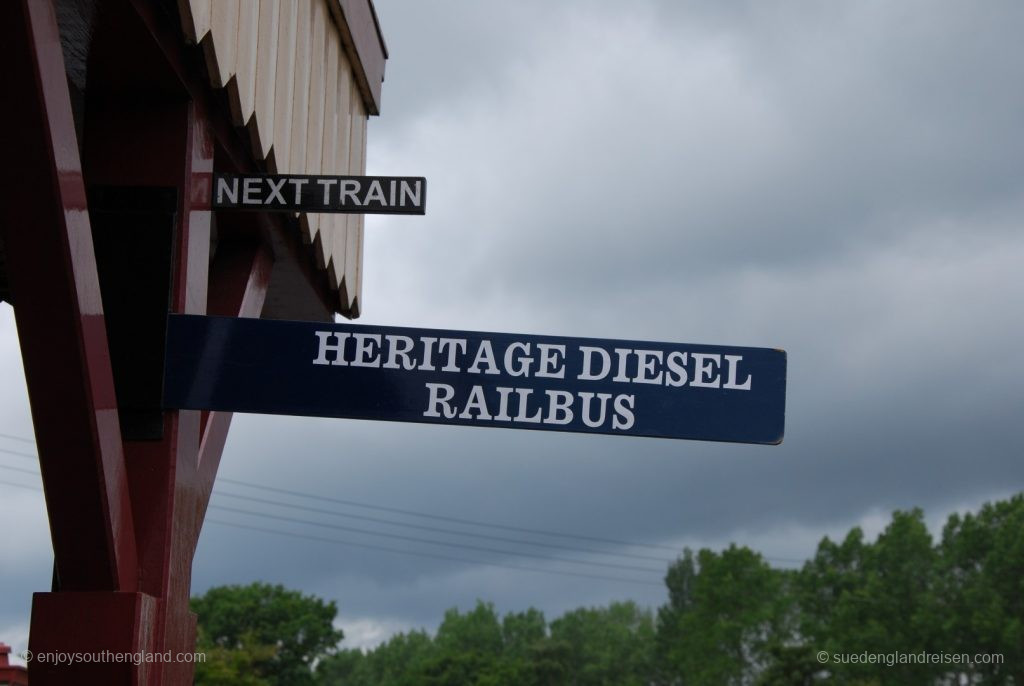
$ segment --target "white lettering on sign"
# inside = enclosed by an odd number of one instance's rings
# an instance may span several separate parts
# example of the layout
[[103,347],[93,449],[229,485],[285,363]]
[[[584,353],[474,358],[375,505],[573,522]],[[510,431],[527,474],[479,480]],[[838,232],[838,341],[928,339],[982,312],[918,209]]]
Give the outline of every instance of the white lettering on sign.
[[213,181],[212,205],[214,209],[249,209],[262,211],[335,212],[366,214],[425,214],[426,180],[420,177],[372,177],[366,176],[227,174],[215,173]]
[[426,385],[430,395],[428,400],[427,409],[424,413],[424,416],[431,417],[437,417],[454,418],[457,412],[451,407],[450,402],[454,397],[455,391],[453,387],[447,384],[433,383],[428,382]]
[[[345,342],[349,337],[349,333],[340,334],[328,331],[317,331],[315,334],[319,340],[318,351],[318,356],[313,360],[313,364],[320,365],[339,365],[344,366],[348,364],[344,359],[343,354]],[[333,360],[328,359],[328,353],[333,353]],[[332,337],[336,339],[335,343],[329,342]]]
[[243,193],[242,204],[262,204],[261,200],[257,194],[259,193],[262,179],[255,177],[249,177],[244,179],[243,186]]
[[355,206],[360,206],[361,204],[358,196],[361,186],[360,182],[355,180],[345,180],[340,184],[341,202],[344,203],[350,203]]
[[[414,346],[413,340],[407,336],[386,335],[386,339],[389,345],[388,361],[382,365],[384,368],[393,369],[400,369],[411,370],[415,368],[415,364],[412,360],[409,354],[412,350]],[[401,358],[401,366],[399,366],[398,359]]]
[[378,203],[382,205],[386,203],[384,192],[379,180],[374,179],[370,184],[364,203],[367,204],[374,202]]
[[479,347],[476,355],[472,364],[467,370],[472,373],[480,373],[480,363],[487,364],[487,368],[483,370],[483,373],[490,374],[501,374],[495,359],[492,343],[488,340],[484,340]]
[[316,180],[323,190],[322,199],[323,205],[351,205],[357,207],[369,206],[418,207],[422,204],[423,181],[419,179],[410,180],[404,179],[388,179],[386,187],[380,179],[372,178],[365,187],[358,179],[348,179],[325,178]]
[[441,338],[438,345],[439,353],[443,353],[447,347],[447,363],[441,370],[445,372],[460,372],[461,370],[457,363],[457,356],[459,352],[465,353],[468,342],[464,339],[459,339]]
[[[688,362],[688,352],[672,351],[669,355],[667,359],[668,372],[666,374],[666,385],[676,387],[685,385],[688,379],[688,375],[685,366]],[[673,373],[676,376],[672,378]]]
[[411,205],[418,206],[421,204],[422,181],[417,180],[412,184],[405,180],[401,180],[400,206],[406,206],[409,199]]
[[728,365],[727,381],[722,388],[742,390],[750,390],[751,382],[750,375],[747,375],[746,381],[741,384],[737,384],[738,365],[743,356],[729,355],[723,355]]
[[612,425],[613,429],[628,430],[634,425],[635,419],[633,411],[635,400],[633,395],[619,395],[615,397],[614,408],[615,414],[613,418]]
[[267,181],[269,195],[264,204],[270,204],[276,200],[280,205],[285,205],[286,201],[281,192],[281,190],[287,181],[287,179],[280,179],[278,183],[275,186],[274,179],[268,178]]
[[337,179],[318,179],[317,182],[323,189],[323,202],[326,206],[330,201],[330,189],[331,185],[339,183]]
[[216,196],[218,203],[238,203],[238,178],[231,178],[229,184],[227,179],[221,177],[217,179],[217,185]]
[[[536,377],[545,378],[564,378],[564,368],[565,346],[560,344],[558,345],[538,343],[537,348],[539,356],[539,363]],[[558,359],[561,355],[561,361]]]
[[[583,356],[582,363],[582,370],[577,379],[591,381],[605,379],[611,368],[611,357],[607,351],[602,348],[586,346],[579,346]],[[595,353],[600,356],[601,362],[601,371],[596,373],[593,370],[593,357]]]
[[637,350],[635,352],[638,358],[638,371],[634,381],[638,383],[644,383],[662,385],[663,372],[659,371],[655,372],[656,366],[661,364],[663,360],[663,352],[655,350]]
[[720,356],[716,354],[691,353],[694,361],[695,371],[691,385],[695,387],[705,387],[718,388],[720,384],[719,377],[716,372],[715,365],[720,365]]
[[354,333],[353,338],[356,342],[355,354],[351,364],[352,366],[363,367],[380,367],[380,346],[381,338],[380,334],[374,334]]
[[[529,368],[534,359],[526,356],[530,351],[530,343],[514,342],[505,350],[504,361],[505,371],[512,376],[529,376]],[[522,353],[518,360],[514,360],[514,354],[517,349]]]
[[308,182],[304,179],[289,179],[294,189],[294,203],[299,204],[301,200],[301,190],[303,186]]
[[465,397],[458,397],[455,387],[448,384],[429,382],[425,384],[428,396],[423,416],[437,418],[456,418],[498,422],[555,425],[569,425],[578,415],[589,428],[602,428],[611,419],[612,429],[627,431],[635,425],[634,395],[621,394],[614,397],[609,393],[575,392],[547,389],[542,393],[530,388],[489,387],[473,385]]
[[[664,387],[668,393],[680,388],[715,389],[707,392],[749,393],[754,383],[753,375],[743,368],[743,355],[664,349],[617,347],[609,349],[596,345],[502,340],[434,337],[335,331],[316,331],[316,355],[312,360],[313,365],[380,368],[413,372],[479,375],[480,383],[459,386],[425,380],[426,402],[422,416],[432,418],[560,426],[578,422],[594,430],[606,427],[625,432],[633,428],[643,408],[637,406],[636,394],[587,391],[578,388],[593,382]],[[483,379],[496,374],[523,380],[512,387],[487,385]],[[552,380],[565,380],[568,368],[576,388],[551,388]],[[528,379],[543,379],[544,388],[532,387]],[[226,186],[223,193],[239,192]]]

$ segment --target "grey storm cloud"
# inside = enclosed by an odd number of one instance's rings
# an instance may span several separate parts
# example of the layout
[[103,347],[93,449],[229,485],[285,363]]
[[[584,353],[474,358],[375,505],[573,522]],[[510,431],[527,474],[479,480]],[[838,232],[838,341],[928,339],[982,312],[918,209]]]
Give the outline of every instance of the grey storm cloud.
[[[789,358],[786,440],[779,448],[300,418],[236,416],[220,472],[229,479],[451,517],[670,546],[748,544],[784,565],[797,566],[824,534],[840,535],[853,525],[882,526],[891,510],[921,506],[939,523],[944,515],[1024,488],[1021,433],[1024,323],[1024,137],[1024,58],[1018,46],[1024,6],[1013,2],[729,2],[430,2],[377,0],[377,9],[390,51],[381,116],[370,123],[369,173],[427,176],[427,216],[367,218],[364,323],[786,348]],[[536,605],[551,616],[573,607],[629,597],[654,605],[664,600],[656,572],[651,586],[579,579],[335,545],[208,524],[194,565],[194,589],[264,578],[336,599],[355,639],[413,626],[435,627],[445,608],[484,598],[506,611]],[[583,569],[554,562],[383,538],[211,509],[210,517],[310,535],[511,566]],[[0,599],[0,641],[26,625],[27,594],[49,585],[45,553],[0,568],[3,586],[17,591]],[[232,499],[225,494],[308,502],[221,482],[212,504],[370,529],[373,525]],[[4,390],[2,431],[25,435],[23,390]],[[427,520],[320,502],[319,507],[422,524]],[[422,533],[416,535],[467,544],[470,538]],[[0,349],[11,354],[12,331],[3,329]],[[8,353],[3,374],[20,374]]]

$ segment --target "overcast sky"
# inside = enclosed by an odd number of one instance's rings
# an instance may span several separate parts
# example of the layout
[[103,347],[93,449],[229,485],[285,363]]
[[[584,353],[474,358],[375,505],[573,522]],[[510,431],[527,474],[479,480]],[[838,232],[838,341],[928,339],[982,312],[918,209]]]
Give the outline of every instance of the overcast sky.
[[[373,644],[396,630],[437,626],[445,609],[488,599],[502,612],[539,607],[551,620],[567,609],[630,598],[653,607],[666,600],[660,577],[681,547],[749,545],[782,566],[798,566],[825,534],[836,536],[859,524],[875,536],[893,510],[923,507],[935,528],[950,514],[1024,489],[1024,355],[1024,134],[1024,54],[1019,47],[1024,5],[1016,2],[593,2],[376,1],[389,52],[381,116],[370,123],[369,174],[427,176],[430,193],[426,217],[367,218],[362,323],[784,348],[789,364],[786,437],[782,446],[752,446],[495,429],[236,415],[213,505],[328,524],[317,526],[211,508],[209,519],[436,556],[422,557],[207,524],[195,560],[193,590],[263,579],[337,600],[348,646]],[[10,487],[2,489],[6,519],[0,564],[0,640],[25,648],[31,592],[49,588],[52,558],[41,493]],[[11,309],[0,305],[0,434],[32,436]],[[258,490],[226,479],[417,513],[591,537],[572,539],[464,524]],[[479,534],[476,538],[367,521],[369,517]],[[254,498],[358,515],[362,519],[284,508]],[[32,461],[0,451],[0,466],[33,470]],[[39,486],[33,475],[2,469],[2,481]],[[34,446],[0,436],[0,449],[31,453]],[[530,547],[485,536],[547,543]],[[328,527],[373,530],[396,538]],[[626,547],[611,540],[667,547]]]

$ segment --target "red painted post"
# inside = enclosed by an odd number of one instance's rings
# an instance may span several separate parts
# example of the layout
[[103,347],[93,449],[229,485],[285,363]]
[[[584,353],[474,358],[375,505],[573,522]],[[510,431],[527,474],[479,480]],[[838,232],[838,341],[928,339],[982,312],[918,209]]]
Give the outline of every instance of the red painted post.
[[[164,650],[192,651],[195,643],[195,616],[189,611],[190,583],[193,558],[231,420],[231,413],[200,413],[192,411],[179,411],[179,448],[176,461],[177,478],[173,494],[173,515],[170,519],[170,545],[164,567],[169,570],[168,584],[163,593],[166,605]],[[254,317],[261,311],[269,282],[272,260],[269,251],[261,246],[242,246],[220,245],[211,278],[210,304],[212,313]],[[165,684],[192,684],[192,663],[178,663],[164,666]],[[182,443],[187,435],[187,447]]]
[[[102,650],[132,652],[152,644],[151,626],[145,620],[152,615],[155,600],[137,592],[138,570],[135,535],[102,306],[77,143],[53,5],[43,0],[20,0],[0,4],[0,57],[4,65],[4,93],[16,107],[4,108],[7,156],[0,217],[10,281],[36,433],[36,439],[55,556],[55,581],[61,591],[36,595],[29,648],[35,653]],[[62,683],[146,683],[146,667],[121,663],[98,663],[58,666],[50,662],[30,662],[34,686]]]
[[[163,412],[161,440],[123,440],[86,196],[86,186],[156,186],[177,188],[178,203],[172,250],[170,311],[221,314],[259,316],[274,260],[259,238],[222,240],[211,270],[209,188],[214,159],[214,123],[204,101],[192,101],[185,86],[177,98],[138,97],[114,91],[89,101],[84,179],[55,16],[51,0],[16,0],[0,3],[0,43],[5,96],[19,105],[4,112],[9,144],[0,201],[0,221],[32,409],[55,556],[55,588],[34,598],[29,650],[42,653],[177,654],[195,651],[195,619],[188,607],[193,556],[230,421],[230,413]],[[73,683],[184,686],[192,683],[193,665],[190,661],[159,664],[111,659],[71,665],[36,660],[29,664],[33,686]],[[150,17],[135,14],[134,3],[113,3],[135,29],[152,30]]]
[[[0,4],[0,29],[5,33],[1,42],[6,101],[18,105],[5,108],[5,154],[1,227],[7,254],[7,263],[26,375],[31,381],[30,396],[47,505],[51,512],[74,512],[73,521],[51,516],[51,532],[63,590],[135,590],[136,564],[134,528],[131,515],[115,396],[83,181],[56,20],[50,3],[42,0],[19,0]],[[77,560],[62,568],[60,560]]]

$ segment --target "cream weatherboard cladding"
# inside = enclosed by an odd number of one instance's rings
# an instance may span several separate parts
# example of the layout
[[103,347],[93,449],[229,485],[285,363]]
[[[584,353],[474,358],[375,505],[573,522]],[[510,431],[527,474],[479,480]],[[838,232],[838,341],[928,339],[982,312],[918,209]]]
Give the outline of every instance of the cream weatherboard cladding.
[[[354,68],[353,61],[357,54],[352,31],[344,25],[346,0],[179,0],[186,38],[203,47],[212,87],[226,89],[233,122],[248,131],[254,158],[265,161],[268,172],[306,174],[365,174],[367,116],[378,107],[361,87],[357,77],[369,78]],[[314,267],[326,272],[328,284],[338,292],[338,310],[349,316],[358,316],[361,298],[363,227],[362,215],[301,214],[299,218],[303,241],[313,247]]]

